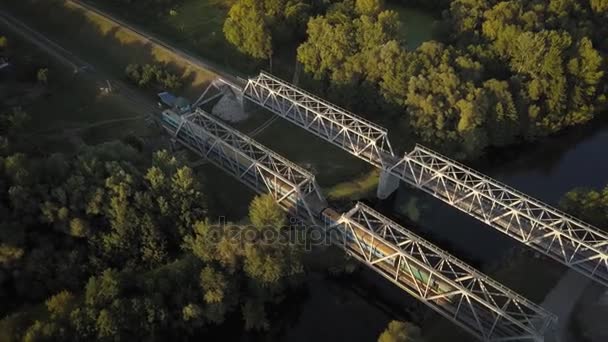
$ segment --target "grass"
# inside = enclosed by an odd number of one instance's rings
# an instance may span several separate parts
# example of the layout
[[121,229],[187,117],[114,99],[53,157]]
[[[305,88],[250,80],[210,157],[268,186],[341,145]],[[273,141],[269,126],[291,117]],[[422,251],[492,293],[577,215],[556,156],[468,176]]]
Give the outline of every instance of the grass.
[[392,10],[398,13],[401,24],[400,31],[400,36],[406,43],[408,49],[412,50],[416,48],[424,42],[433,39],[433,27],[435,19],[431,14],[422,10],[407,7],[400,3],[388,2],[386,6],[388,10]]
[[[11,90],[4,99],[8,106],[19,105],[32,118],[26,128],[26,134],[32,134],[30,140],[38,143],[46,148],[52,147],[51,141],[67,139],[62,133],[68,130],[85,126],[102,120],[135,118],[143,115],[142,106],[119,94],[104,94],[99,88],[106,85],[104,80],[97,77],[93,74],[75,74],[72,70],[52,58],[15,34],[9,33],[8,37],[12,52],[20,57],[15,61],[16,77],[5,80],[5,87]],[[143,119],[115,126],[101,126],[77,132],[81,138],[93,142],[102,142],[123,137],[127,129],[132,133],[138,134],[147,131]],[[33,73],[40,67],[49,68],[48,86],[36,84],[33,74],[28,77],[27,73]],[[64,146],[60,142],[54,146]],[[47,139],[50,135],[55,138]]]
[[150,32],[159,36],[177,47],[191,51],[207,60],[220,64],[222,68],[233,74],[243,75],[255,73],[266,62],[256,61],[241,53],[226,40],[223,33],[223,23],[228,11],[234,0],[186,0],[173,9],[175,15],[171,15],[170,11],[156,15],[142,15],[136,11],[125,11],[123,6],[119,4],[109,4],[105,1],[93,0],[97,5],[110,11],[116,15],[125,19],[130,22],[136,23]]
[[371,169],[372,166],[337,147],[323,140],[285,120],[279,119],[257,136],[256,140],[290,160],[306,168],[316,175],[318,183],[322,188],[334,186],[346,179],[352,179]]
[[373,170],[370,172],[362,175],[354,180],[337,184],[326,191],[326,197],[330,200],[357,200],[368,197],[375,192],[378,186],[380,173],[379,170]]
[[68,2],[25,0],[21,2],[11,2],[7,7],[21,19],[34,28],[44,33],[68,50],[73,51],[91,64],[118,79],[124,79],[124,68],[131,63],[156,63],[167,64],[171,70],[181,75],[187,85],[184,90],[185,94],[193,96],[197,95],[210,79],[216,77],[213,72],[192,66],[178,55],[163,47],[154,46],[145,38],[128,29],[119,26],[94,13],[86,11]]

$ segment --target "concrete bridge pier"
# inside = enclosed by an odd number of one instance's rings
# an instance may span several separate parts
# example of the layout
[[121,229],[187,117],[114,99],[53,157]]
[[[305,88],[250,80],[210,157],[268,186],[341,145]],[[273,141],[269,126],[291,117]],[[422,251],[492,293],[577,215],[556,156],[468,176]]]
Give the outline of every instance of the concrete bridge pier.
[[382,200],[387,198],[398,188],[400,180],[396,177],[385,170],[382,170],[380,176],[377,192],[377,197]]
[[213,114],[218,116],[227,121],[232,122],[238,122],[246,119],[248,116],[245,110],[244,103],[244,92],[225,84],[222,84],[218,86],[221,96],[220,100],[215,105],[212,110]]

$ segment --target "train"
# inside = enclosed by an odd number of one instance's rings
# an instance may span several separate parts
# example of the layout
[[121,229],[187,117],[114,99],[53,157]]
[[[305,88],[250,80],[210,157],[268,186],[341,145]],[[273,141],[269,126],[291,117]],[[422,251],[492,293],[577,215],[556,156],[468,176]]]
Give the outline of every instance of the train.
[[[403,263],[399,263],[399,256],[393,256],[371,266],[374,269],[413,295],[418,297],[430,297],[453,292],[457,289],[450,283],[437,278],[433,279],[427,289],[430,273],[424,266],[417,267],[417,262]],[[357,225],[351,225],[352,229],[341,229],[345,248],[348,253],[364,263],[367,257],[361,253],[371,253],[378,258],[383,258],[395,254],[396,247],[391,243],[373,236],[371,232]],[[226,156],[220,153],[221,149],[214,149],[209,156],[210,160],[214,158],[216,164],[227,163],[226,168],[234,173],[240,172],[239,179],[256,190],[255,184],[262,182],[249,165],[253,162],[241,153],[236,153]],[[274,184],[266,184],[275,188],[278,193],[283,194],[292,193],[288,198],[288,203],[284,202],[280,204],[292,214],[303,213],[305,209],[297,193],[292,192],[293,186],[273,176]],[[211,146],[216,138],[211,136],[202,129],[194,136],[190,130],[184,130],[176,138],[187,147],[198,153],[197,149],[202,143],[204,148]],[[320,224],[324,224],[324,228],[335,226],[339,221],[342,215],[333,208],[328,206],[315,213]],[[165,110],[162,114],[163,125],[170,134],[174,135],[181,123],[181,116],[170,110]],[[452,307],[456,304],[452,294],[428,301],[438,306]],[[419,290],[426,291],[423,296],[419,295]],[[238,170],[233,170],[236,163]],[[190,128],[197,130],[196,126]]]
[[[356,257],[361,260],[366,260],[365,256],[361,254],[360,244],[366,252],[370,252],[379,258],[383,258],[387,256],[395,254],[395,247],[382,239],[372,238],[372,234],[368,231],[355,225],[351,225],[352,231],[349,229],[342,230],[347,250]],[[413,263],[409,263],[409,269],[403,263],[399,264],[399,257],[394,257],[386,259],[380,263],[374,264],[378,267],[387,275],[402,285],[417,292],[418,288],[425,289],[429,279],[429,272],[422,267],[418,268]],[[341,214],[331,207],[327,207],[320,212],[319,218],[326,228],[335,225],[341,217]],[[429,289],[432,292],[428,295],[447,293],[454,290],[454,286],[439,279],[434,279]],[[395,279],[394,274],[400,268],[399,277]],[[449,300],[449,298],[441,300]]]
[[[372,236],[370,232],[353,225],[353,230],[346,230],[342,231],[346,241],[347,247],[350,253],[356,254],[359,259],[365,260],[356,241],[358,241],[365,250],[380,258],[394,254],[395,248],[377,238],[372,240]],[[425,288],[429,278],[429,272],[422,268],[417,268],[410,262],[410,269],[405,269],[405,265],[399,265],[399,258],[395,257],[387,259],[376,265],[388,274],[394,274],[398,267],[402,268],[398,281],[410,289]],[[230,163],[233,168],[237,164],[243,180],[251,186],[260,181],[249,167],[252,161],[239,154],[234,154],[229,158],[236,158],[238,163]],[[179,134],[178,139],[187,146],[195,151],[201,142],[208,146],[212,145],[207,141],[215,138],[210,137],[202,130],[196,137],[188,130],[183,130],[183,134]],[[173,135],[178,128],[182,119],[179,115],[169,109],[162,112],[163,126]],[[327,227],[332,226],[337,223],[341,216],[333,207],[325,207],[319,214],[319,221]],[[454,290],[452,285],[437,280],[432,282],[430,290],[436,293],[444,293]],[[292,191],[293,187],[279,179],[275,179],[275,185],[279,193],[286,194]],[[295,207],[302,208],[300,200],[295,192],[289,200]],[[220,156],[217,151],[212,151],[211,158],[225,160],[226,156]]]

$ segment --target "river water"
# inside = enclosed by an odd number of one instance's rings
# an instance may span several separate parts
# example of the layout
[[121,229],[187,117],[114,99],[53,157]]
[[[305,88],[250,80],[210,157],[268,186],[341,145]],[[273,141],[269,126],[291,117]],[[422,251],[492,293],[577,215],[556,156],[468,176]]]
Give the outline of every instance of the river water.
[[[286,341],[375,341],[391,320],[408,320],[412,318],[410,313],[404,308],[418,305],[415,300],[376,274],[362,267],[352,275],[337,279],[316,274],[309,277],[306,298],[299,303],[296,318],[292,318],[279,339]],[[550,205],[557,206],[560,198],[567,192],[577,187],[602,188],[608,184],[608,122],[602,122],[598,120],[584,127],[573,128],[558,136],[546,138],[540,142],[491,152],[470,166]],[[396,194],[386,201],[376,203],[376,208],[413,231],[483,271],[488,266],[503,258],[518,242],[507,236],[430,196],[401,183]],[[410,48],[414,48],[431,37],[432,16],[417,10],[405,9],[394,6],[402,21],[409,24],[409,29],[403,32]]]
[[[602,188],[608,184],[608,122],[602,122],[598,120],[584,127],[573,128],[561,135],[544,139],[540,142],[492,152],[470,166],[550,205],[557,206],[560,198],[567,192],[577,187]],[[391,320],[407,320],[412,318],[404,308],[416,305],[415,300],[373,272],[362,268],[348,278],[334,279],[316,275],[308,282],[308,296],[300,305],[298,318],[293,320],[280,339],[287,341],[375,341]],[[482,270],[504,257],[518,242],[507,236],[432,197],[402,183],[396,194],[388,200],[377,204],[377,209],[394,218],[400,223],[446,250]],[[414,48],[430,38],[434,18],[425,12],[393,6],[408,27],[403,33],[409,48]]]

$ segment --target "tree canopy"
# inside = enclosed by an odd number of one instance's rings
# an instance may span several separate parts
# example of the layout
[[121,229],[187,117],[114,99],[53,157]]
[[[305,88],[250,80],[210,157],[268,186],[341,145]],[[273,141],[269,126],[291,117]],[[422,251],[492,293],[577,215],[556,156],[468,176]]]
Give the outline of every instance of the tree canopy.
[[397,321],[391,321],[386,329],[379,337],[377,342],[422,342],[423,340],[421,334],[420,328],[410,323]]

